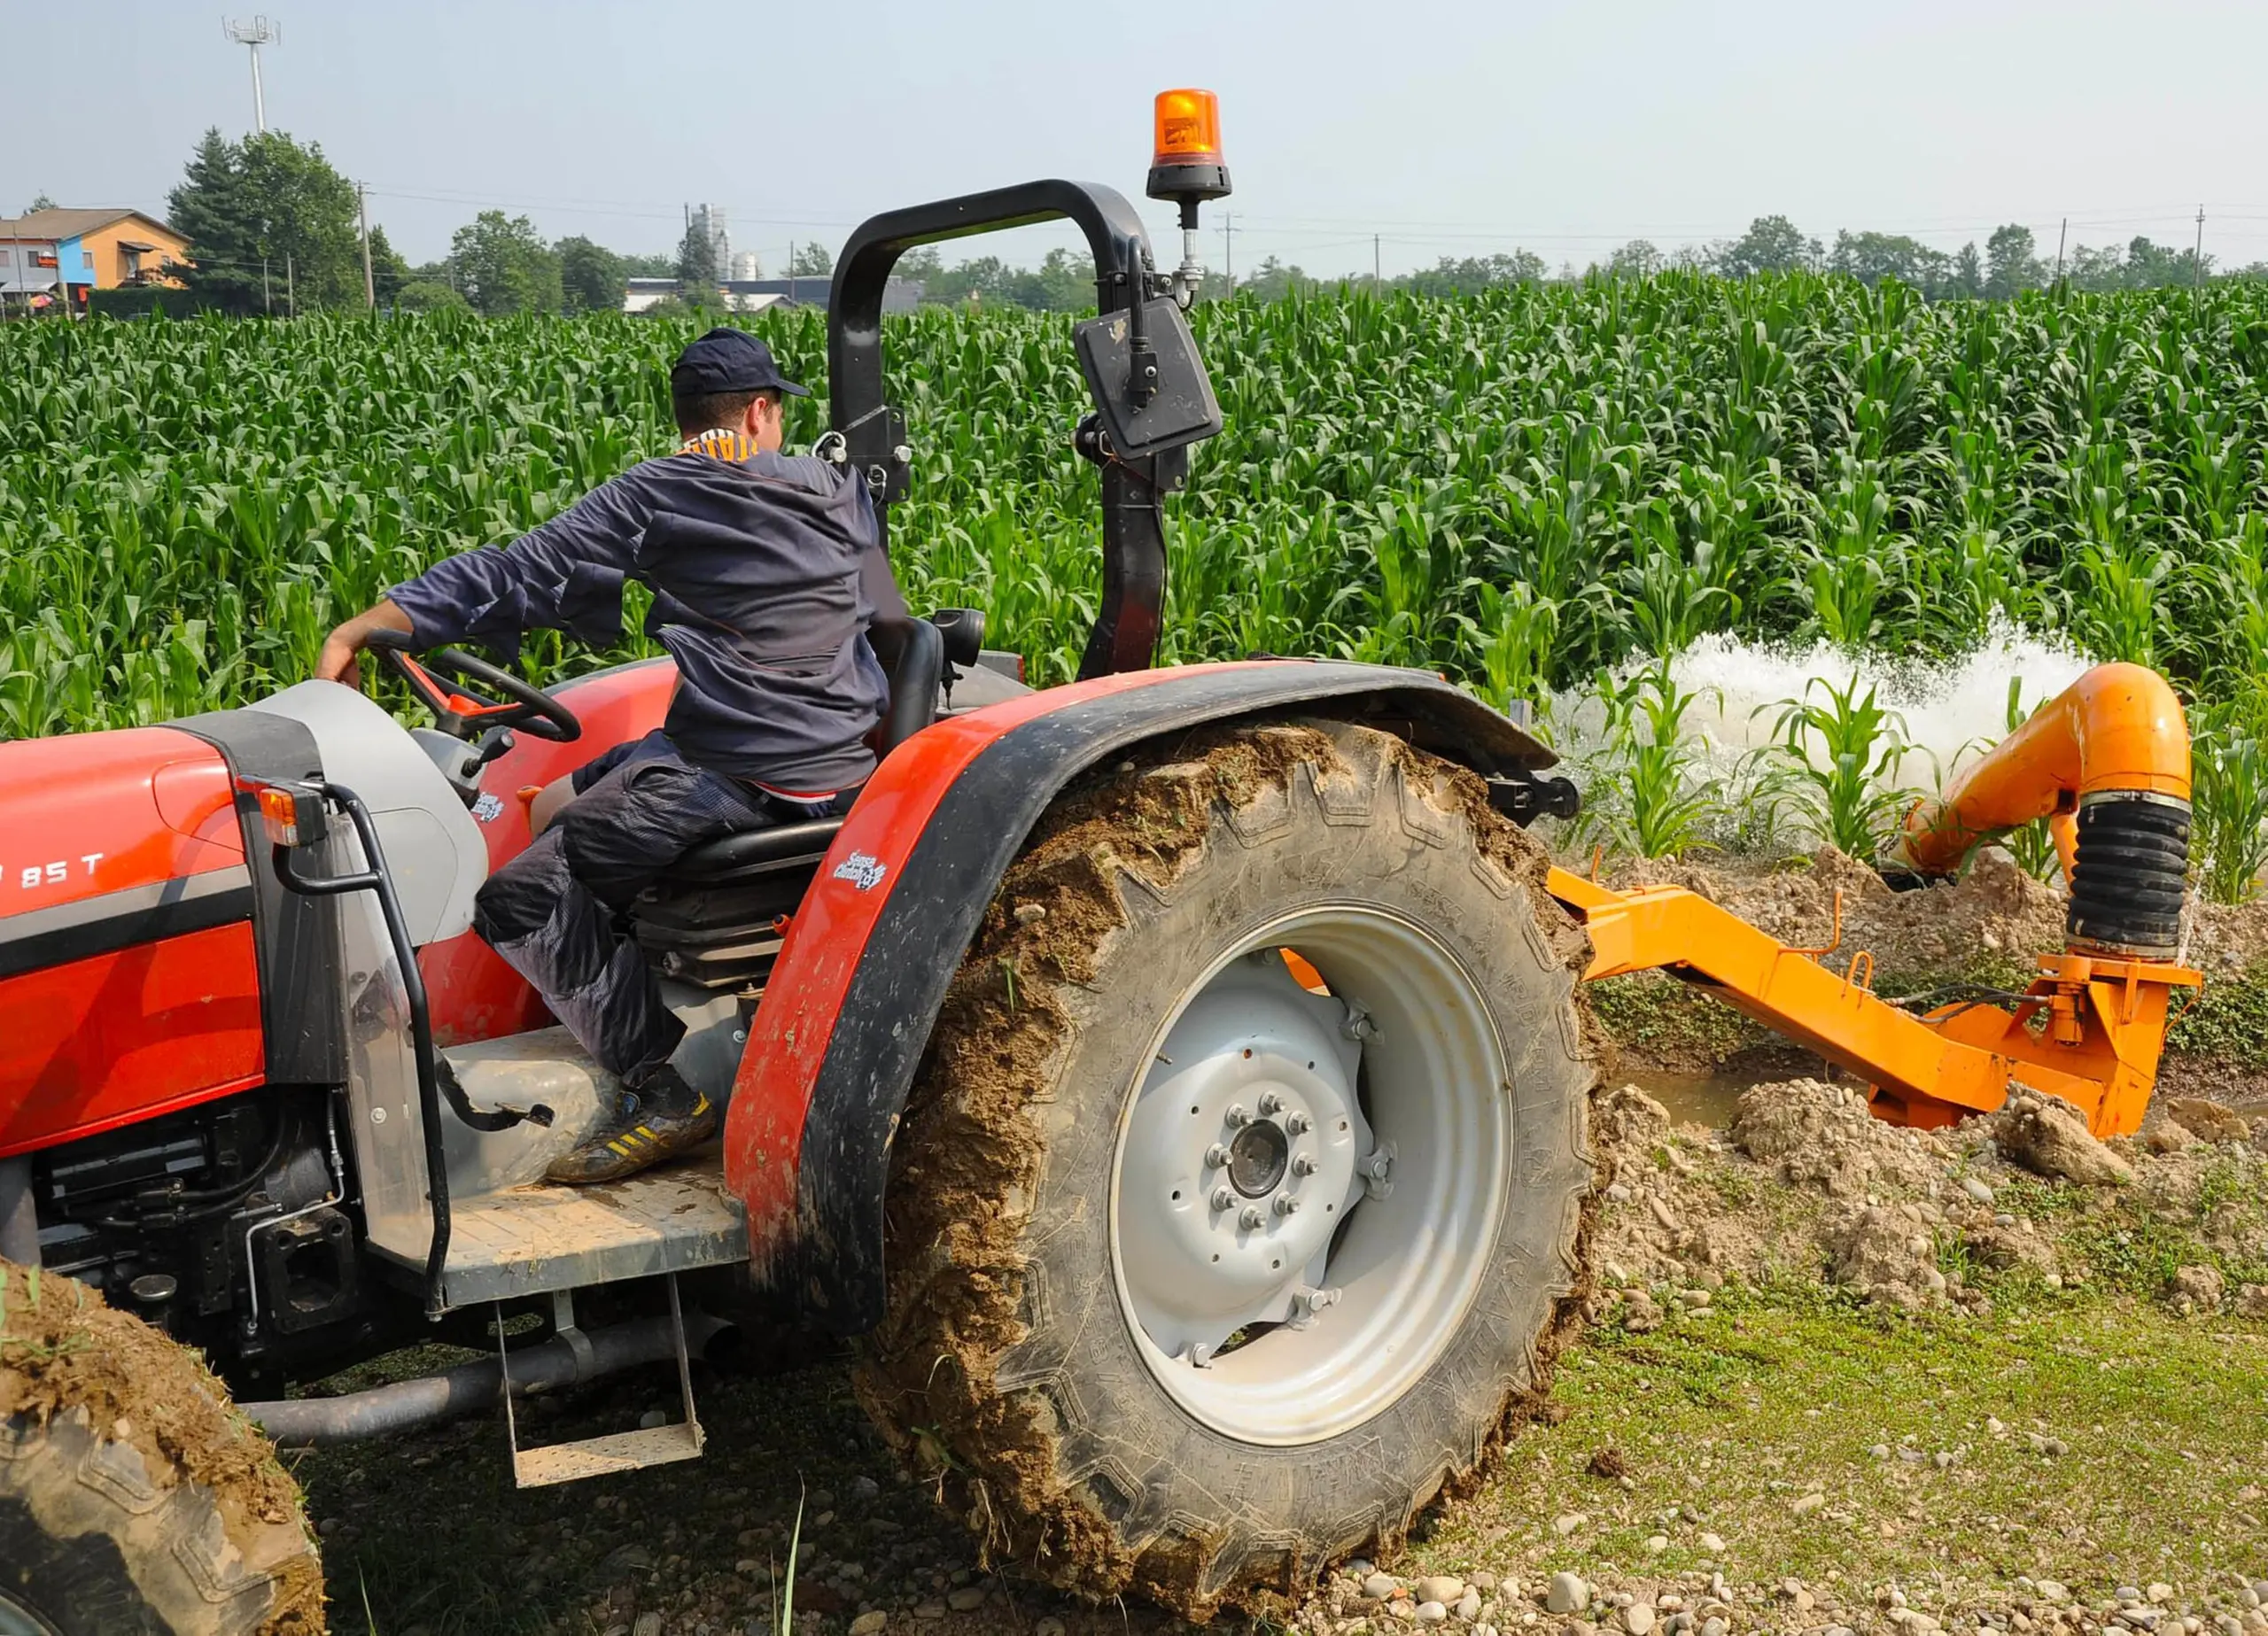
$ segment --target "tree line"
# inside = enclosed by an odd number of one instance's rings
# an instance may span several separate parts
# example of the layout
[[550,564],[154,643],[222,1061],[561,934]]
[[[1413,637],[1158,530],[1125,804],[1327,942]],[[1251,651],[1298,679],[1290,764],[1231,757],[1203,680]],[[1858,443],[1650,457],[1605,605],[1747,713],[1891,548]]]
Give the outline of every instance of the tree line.
[[[2059,259],[2045,257],[2030,228],[2010,223],[1949,253],[1901,234],[1840,230],[1830,244],[1804,234],[1786,215],[1759,217],[1741,237],[1665,252],[1643,238],[1629,241],[1600,262],[1554,270],[1533,251],[1452,258],[1392,278],[1319,278],[1270,255],[1233,289],[1263,299],[1330,287],[1384,288],[1434,296],[1526,283],[1646,275],[1674,267],[1736,277],[1802,268],[1848,275],[1870,285],[1892,278],[1932,299],[2002,299],[2056,282],[2086,291],[2179,286],[2212,276],[2268,276],[2268,263],[2218,273],[2212,257],[2136,237],[2124,246],[2076,247]],[[206,306],[239,314],[289,312],[363,304],[362,252],[357,191],[315,145],[275,130],[227,141],[215,128],[206,134],[169,198],[171,224],[188,239],[192,266],[170,268]],[[369,228],[369,264],[377,303],[412,311],[462,306],[485,314],[619,310],[630,277],[675,279],[683,302],[713,303],[723,275],[718,244],[702,219],[691,222],[673,252],[623,254],[580,235],[548,241],[527,216],[488,209],[454,232],[446,257],[413,267],[390,245],[380,225]],[[1074,252],[1056,248],[1034,269],[984,255],[946,267],[934,246],[902,257],[898,275],[920,283],[926,301],[1072,311],[1093,305],[1092,272]],[[817,242],[796,247],[787,274],[823,278],[833,271],[830,252]],[[1231,292],[1217,275],[1206,291],[1215,299]]]
[[2163,246],[2139,235],[2124,246],[2074,247],[2059,261],[2044,254],[2031,228],[2007,224],[1990,234],[1981,252],[1974,240],[1950,253],[1907,236],[1839,229],[1831,245],[1805,234],[1785,215],[1758,217],[1741,237],[1666,252],[1650,241],[1635,238],[1584,268],[1565,263],[1555,273],[1542,258],[1525,249],[1482,257],[1441,257],[1434,266],[1385,280],[1317,278],[1271,256],[1238,286],[1263,299],[1347,284],[1440,295],[1526,283],[1574,282],[1588,276],[1640,277],[1679,267],[1734,277],[1802,269],[1851,276],[1871,286],[1893,278],[1934,300],[1960,299],[2000,300],[2059,282],[2074,290],[2101,291],[2178,286],[2216,276],[2268,276],[2268,262],[2218,273],[2212,255]]

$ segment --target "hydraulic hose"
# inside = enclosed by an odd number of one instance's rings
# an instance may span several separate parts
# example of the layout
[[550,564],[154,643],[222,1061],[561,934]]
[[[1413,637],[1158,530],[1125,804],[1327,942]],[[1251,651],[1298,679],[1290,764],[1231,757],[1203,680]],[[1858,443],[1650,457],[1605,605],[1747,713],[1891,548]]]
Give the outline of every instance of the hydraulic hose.
[[[405,1431],[492,1407],[499,1400],[502,1370],[493,1356],[431,1376],[334,1397],[243,1403],[237,1406],[282,1446],[316,1446],[367,1440]],[[583,1348],[559,1336],[511,1354],[510,1371],[515,1396],[571,1385],[641,1365],[673,1360],[676,1340],[667,1314],[587,1332]],[[685,1314],[686,1342],[689,1353],[699,1354],[731,1324],[696,1309]]]
[[2070,947],[2163,959],[2177,951],[2187,859],[2191,791],[2189,738],[2180,702],[2165,678],[2143,666],[2113,663],[2094,667],[1959,777],[1942,794],[1915,807],[1884,862],[1885,868],[1928,877],[1950,876],[1975,847],[1999,833],[2041,818],[2050,818],[2072,890],[2066,929]]

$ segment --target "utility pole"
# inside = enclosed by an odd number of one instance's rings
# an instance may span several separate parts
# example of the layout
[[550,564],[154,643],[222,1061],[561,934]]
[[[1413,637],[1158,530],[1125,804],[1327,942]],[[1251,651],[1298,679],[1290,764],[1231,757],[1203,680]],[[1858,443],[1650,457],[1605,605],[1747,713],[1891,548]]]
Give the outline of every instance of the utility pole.
[[266,132],[260,50],[262,44],[281,43],[281,24],[259,14],[248,22],[224,19],[224,35],[233,43],[245,45],[249,49],[254,97],[256,129],[262,134]]
[[263,313],[265,316],[272,316],[272,293],[270,283],[268,257],[263,250],[261,263],[262,268]]
[[375,283],[367,205],[367,190],[365,185],[358,182],[357,189],[361,236],[362,261],[365,278],[366,310],[375,310]]
[[1233,213],[1223,211],[1222,230],[1224,241],[1224,266],[1228,293],[1234,294],[1235,287],[1232,240],[1235,229],[1233,224]]
[[1373,234],[1373,270],[1374,286],[1382,291],[1383,283],[1380,243],[1380,235]]
[[2202,303],[2202,230],[2205,220],[2204,207],[2201,202],[2196,218],[2197,232],[2193,256],[2193,309]]
[[296,319],[296,301],[292,252],[287,251],[287,316]]
[[2055,279],[2060,282],[2062,273],[2065,256],[2065,246],[2068,231],[2068,217],[2061,219],[2059,229],[2059,237]]

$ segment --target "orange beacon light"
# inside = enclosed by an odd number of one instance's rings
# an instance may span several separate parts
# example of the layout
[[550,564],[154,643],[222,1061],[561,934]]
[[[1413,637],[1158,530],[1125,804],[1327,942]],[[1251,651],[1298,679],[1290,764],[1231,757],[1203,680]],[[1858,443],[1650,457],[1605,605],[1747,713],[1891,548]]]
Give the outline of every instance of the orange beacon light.
[[1194,229],[1196,206],[1202,201],[1228,196],[1231,190],[1220,140],[1218,99],[1213,91],[1196,89],[1177,89],[1159,93],[1155,99],[1153,157],[1146,190],[1150,198],[1178,203],[1182,207],[1184,229]]
[[1153,156],[1146,190],[1149,198],[1177,203],[1184,244],[1183,263],[1173,276],[1172,288],[1177,303],[1185,308],[1193,301],[1204,273],[1196,252],[1199,205],[1204,201],[1229,196],[1231,187],[1220,138],[1218,100],[1214,91],[1199,89],[1176,89],[1159,93],[1155,98]]

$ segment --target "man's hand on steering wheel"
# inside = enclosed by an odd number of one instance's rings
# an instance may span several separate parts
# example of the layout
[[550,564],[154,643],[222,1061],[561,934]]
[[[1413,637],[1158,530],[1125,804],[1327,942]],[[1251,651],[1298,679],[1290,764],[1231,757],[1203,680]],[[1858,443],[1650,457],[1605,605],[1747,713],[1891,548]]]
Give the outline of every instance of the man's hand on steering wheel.
[[[442,731],[470,741],[495,728],[508,728],[555,742],[571,742],[581,737],[580,721],[563,703],[509,671],[454,647],[441,647],[417,655],[413,636],[390,629],[370,632],[366,645],[379,653],[380,661],[405,681],[415,697],[431,712]],[[444,684],[435,673],[471,679],[488,692],[476,693]]]
[[336,627],[326,639],[312,674],[314,678],[360,688],[361,678],[358,655],[375,635],[384,631],[408,635],[413,628],[408,616],[390,600],[382,600],[372,608]]
[[[359,653],[365,647],[377,649],[382,663],[401,678],[445,732],[470,741],[493,728],[509,728],[557,742],[573,741],[580,737],[580,722],[564,704],[510,672],[454,648],[441,648],[417,657],[410,617],[390,600],[383,600],[370,609],[336,628],[327,638],[313,673],[315,678],[360,688]],[[434,672],[470,678],[501,699],[447,686],[436,678]]]

